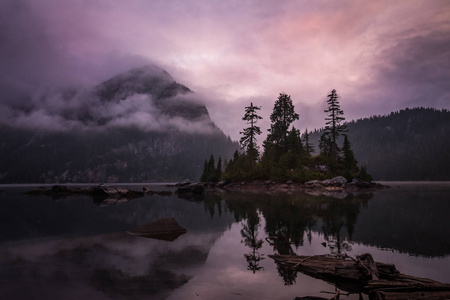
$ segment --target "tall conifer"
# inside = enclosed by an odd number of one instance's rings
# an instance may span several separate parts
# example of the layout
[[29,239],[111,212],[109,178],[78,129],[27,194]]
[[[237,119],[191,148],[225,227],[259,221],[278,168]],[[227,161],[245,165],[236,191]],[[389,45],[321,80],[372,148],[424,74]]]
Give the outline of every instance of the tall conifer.
[[251,158],[254,161],[256,161],[259,155],[259,148],[257,144],[256,136],[261,134],[260,127],[256,126],[258,120],[263,119],[256,112],[261,109],[261,107],[253,106],[252,102],[250,106],[245,107],[245,114],[242,120],[246,121],[250,126],[244,129],[245,130],[239,133],[243,135],[240,140],[241,147],[245,149],[247,156]]
[[340,150],[337,143],[339,136],[345,132],[346,125],[340,123],[345,119],[343,116],[343,110],[341,110],[337,94],[334,88],[331,93],[327,96],[328,98],[327,102],[328,106],[328,110],[323,110],[329,115],[325,118],[326,122],[326,125],[324,129],[324,133],[327,137],[330,144],[330,157],[333,161],[337,161]]
[[294,111],[294,106],[291,99],[290,95],[281,92],[274,105],[273,111],[270,117],[272,123],[266,141],[266,145],[275,145],[277,149],[282,153],[286,152],[288,148],[288,137],[290,124],[295,121],[299,119],[299,115]]

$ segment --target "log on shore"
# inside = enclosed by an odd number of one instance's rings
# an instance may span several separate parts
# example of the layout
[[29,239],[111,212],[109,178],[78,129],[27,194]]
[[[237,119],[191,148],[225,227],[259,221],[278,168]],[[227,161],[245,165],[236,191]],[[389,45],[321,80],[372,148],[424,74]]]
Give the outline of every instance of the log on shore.
[[428,291],[424,292],[425,291],[415,292],[392,292],[381,291],[374,293],[370,294],[370,300],[402,300],[406,299],[413,300],[446,300],[450,299],[450,292],[443,291],[441,292]]
[[[374,261],[370,254],[364,254],[353,258],[346,256],[335,256],[327,255],[305,256],[269,255],[277,263],[294,269],[309,276],[323,280],[334,285],[338,288],[353,293],[364,293],[369,294],[370,299],[429,299],[423,297],[445,297],[436,299],[450,299],[450,285],[429,279],[416,277],[400,273],[393,264],[387,264]],[[404,298],[394,298],[398,296]]]

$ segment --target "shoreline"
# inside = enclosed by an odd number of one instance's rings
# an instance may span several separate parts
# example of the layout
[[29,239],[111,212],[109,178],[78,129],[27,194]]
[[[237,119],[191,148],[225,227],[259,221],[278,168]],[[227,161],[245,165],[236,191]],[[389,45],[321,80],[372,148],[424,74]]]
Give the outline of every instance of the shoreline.
[[220,190],[234,192],[242,192],[271,194],[278,193],[286,193],[290,194],[295,193],[304,193],[312,195],[323,195],[338,198],[345,198],[348,194],[367,193],[383,189],[390,188],[391,186],[373,182],[369,182],[338,184],[333,184],[325,185],[319,181],[311,183],[296,183],[292,182],[282,183],[277,183],[270,181],[252,181],[248,182],[239,182],[227,184],[222,186],[211,183],[204,183],[206,192],[214,192]]

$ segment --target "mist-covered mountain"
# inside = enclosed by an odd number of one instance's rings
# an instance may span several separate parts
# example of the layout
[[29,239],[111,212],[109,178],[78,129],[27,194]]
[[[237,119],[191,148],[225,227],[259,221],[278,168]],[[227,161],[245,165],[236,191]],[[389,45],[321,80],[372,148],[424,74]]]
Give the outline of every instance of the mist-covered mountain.
[[189,88],[176,82],[169,73],[159,67],[152,65],[131,70],[113,77],[93,87],[81,89],[45,89],[28,97],[25,101],[21,99],[14,105],[1,107],[2,120],[0,124],[0,183],[59,182],[138,182],[178,180],[188,178],[197,180],[203,169],[203,161],[212,154],[228,159],[239,145],[229,139],[212,121],[205,106]]
[[[450,111],[427,108],[406,109],[383,116],[375,116],[350,122],[347,125],[347,133],[356,157],[360,165],[366,165],[368,171],[375,180],[450,180]],[[317,141],[323,131],[317,131],[311,134],[311,139]],[[316,141],[316,150],[319,150]]]

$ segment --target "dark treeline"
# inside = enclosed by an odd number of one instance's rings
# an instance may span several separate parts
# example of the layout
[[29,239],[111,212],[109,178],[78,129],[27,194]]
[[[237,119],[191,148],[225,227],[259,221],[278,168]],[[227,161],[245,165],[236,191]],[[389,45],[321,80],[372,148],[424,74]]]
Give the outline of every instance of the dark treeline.
[[[344,176],[348,181],[357,178],[363,180],[371,180],[371,176],[367,172],[365,167],[358,167],[347,132],[347,128],[343,121],[345,120],[343,111],[340,107],[336,90],[332,90],[328,96],[324,130],[321,134],[318,147],[319,155],[314,154],[315,148],[310,141],[310,134],[307,129],[303,134],[291,124],[300,117],[295,111],[290,95],[281,93],[275,102],[273,110],[270,116],[271,123],[268,135],[264,141],[262,152],[257,143],[257,136],[262,133],[256,122],[263,118],[257,114],[261,108],[252,104],[246,107],[243,119],[248,125],[241,133],[241,152],[236,151],[231,160],[222,162],[220,158],[216,166],[214,156],[210,156],[209,160],[205,161],[201,181],[215,182],[222,180],[229,182],[256,180],[273,180],[279,182],[291,180],[297,182],[304,182],[310,180],[331,178],[337,176]],[[342,139],[344,141],[342,145],[338,142]]]
[[146,132],[133,128],[122,128],[83,132],[76,131],[66,132],[37,132],[29,130],[22,130],[1,126],[0,131],[1,142],[0,147],[0,183],[102,182],[145,182],[149,180],[156,181],[173,181],[188,178],[198,178],[202,172],[204,158],[210,153],[216,153],[223,157],[231,157],[238,145],[218,130],[211,134],[191,134],[176,132]]
[[[347,135],[351,141],[355,156],[359,163],[365,166],[375,180],[450,180],[450,111],[419,107],[419,108],[405,109],[382,116],[374,116],[350,122],[346,124],[348,131]],[[310,134],[310,140],[317,146],[324,130],[319,130]]]

